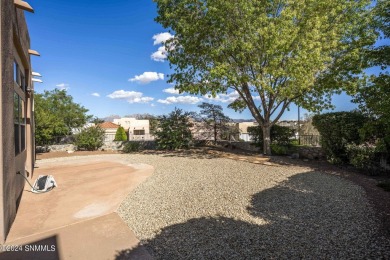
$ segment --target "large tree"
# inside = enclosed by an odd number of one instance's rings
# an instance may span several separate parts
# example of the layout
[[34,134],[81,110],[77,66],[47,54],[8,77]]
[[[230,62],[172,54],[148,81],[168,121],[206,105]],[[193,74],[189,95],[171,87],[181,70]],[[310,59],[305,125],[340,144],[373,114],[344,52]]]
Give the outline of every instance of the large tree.
[[87,115],[88,109],[87,109],[73,101],[73,97],[67,94],[66,90],[55,89],[51,91],[46,91],[42,94],[35,94],[34,97],[35,135],[37,144],[40,145],[48,144],[55,141],[60,138],[72,133],[72,129],[83,127],[92,116]]
[[264,140],[264,154],[271,154],[270,143],[270,130],[292,103],[299,105],[311,111],[317,111],[331,106],[330,99],[333,93],[344,90],[353,91],[359,74],[365,65],[361,57],[362,47],[371,45],[375,38],[375,31],[368,27],[370,16],[369,0],[348,1],[344,0],[165,0],[154,0],[158,7],[157,21],[174,34],[174,38],[164,42],[169,62],[174,71],[169,77],[169,82],[175,83],[178,90],[196,94],[210,94],[214,96],[219,93],[227,93],[231,90],[237,92],[239,97],[229,106],[239,111],[248,108],[252,115],[262,128]]

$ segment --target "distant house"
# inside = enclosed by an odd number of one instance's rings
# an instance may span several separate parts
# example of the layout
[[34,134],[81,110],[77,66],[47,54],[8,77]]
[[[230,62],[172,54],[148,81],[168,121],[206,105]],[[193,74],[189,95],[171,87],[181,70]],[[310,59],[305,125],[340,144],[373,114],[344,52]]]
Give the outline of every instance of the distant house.
[[121,118],[119,119],[115,119],[114,118],[113,123],[123,127],[128,134],[129,140],[153,140],[154,138],[150,133],[150,125],[149,120],[139,120],[135,118]]
[[242,123],[237,123],[236,126],[238,128],[239,132],[239,137],[240,139],[245,141],[248,142],[252,141],[252,137],[249,135],[248,131],[248,127],[258,126],[260,125],[256,122],[240,122]]
[[0,1],[0,21],[1,25],[0,34],[0,80],[1,84],[0,93],[0,136],[1,140],[0,145],[0,164],[1,170],[0,187],[0,244],[4,242],[16,215],[18,204],[21,198],[25,183],[23,175],[31,177],[33,172],[35,163],[33,97],[34,97],[33,81],[40,81],[39,79],[35,79],[31,76],[38,76],[41,74],[32,72],[30,55],[40,55],[35,51],[30,49],[30,38],[23,10],[33,12],[33,10],[27,2],[21,1]]
[[214,136],[213,132],[209,129],[205,127],[205,123],[203,122],[198,122],[191,118],[190,119],[189,121],[191,125],[190,129],[193,137],[193,138],[197,140],[214,140]]
[[113,141],[114,141],[116,132],[119,127],[120,126],[111,122],[105,122],[100,124],[99,123],[99,128],[100,127],[105,130],[105,137],[104,141],[105,143],[109,143]]

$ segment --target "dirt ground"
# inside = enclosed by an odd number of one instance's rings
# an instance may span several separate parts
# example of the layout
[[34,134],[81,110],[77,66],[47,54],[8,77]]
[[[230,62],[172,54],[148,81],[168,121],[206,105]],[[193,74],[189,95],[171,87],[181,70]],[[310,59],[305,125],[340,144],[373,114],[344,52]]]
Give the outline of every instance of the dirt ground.
[[[219,148],[199,148],[201,149],[196,149],[181,151],[171,151],[167,152],[159,151],[145,151],[141,153],[163,154],[168,153],[172,156],[205,156],[221,157],[239,160],[243,160],[254,163],[259,163],[259,157],[261,162],[267,162],[263,164],[283,164],[310,167],[316,170],[329,174],[336,175],[351,181],[360,186],[364,189],[371,204],[376,211],[379,220],[381,221],[382,231],[383,235],[390,237],[390,193],[377,186],[378,183],[382,181],[390,181],[390,176],[370,176],[363,173],[347,167],[340,167],[332,165],[325,161],[313,160],[306,161],[299,159],[291,159],[287,157],[273,156],[270,158],[264,158],[257,154],[242,151]],[[63,157],[110,154],[121,154],[121,152],[111,151],[76,151],[72,153],[61,152],[37,153],[37,161],[44,159]]]

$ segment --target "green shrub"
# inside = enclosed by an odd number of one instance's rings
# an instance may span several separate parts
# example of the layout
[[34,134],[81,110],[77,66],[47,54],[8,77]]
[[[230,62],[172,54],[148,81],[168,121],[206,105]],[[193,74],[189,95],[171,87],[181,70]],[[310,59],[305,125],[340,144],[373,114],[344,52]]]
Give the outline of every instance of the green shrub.
[[287,155],[289,152],[289,147],[284,145],[272,144],[271,145],[271,150],[272,154],[279,155]]
[[356,168],[369,170],[373,169],[379,165],[379,156],[374,145],[368,144],[363,144],[359,145],[353,144],[349,144],[346,146],[346,150],[349,157],[349,162]]
[[127,141],[127,135],[123,127],[121,125],[117,130],[116,132],[114,141]]
[[[285,127],[277,125],[273,125],[271,128],[271,143],[276,145],[283,146],[290,146],[294,136],[294,130],[288,127]],[[252,139],[255,146],[260,148],[261,150],[263,147],[263,135],[262,128],[259,126],[250,126],[252,127],[248,127],[248,132]]]
[[103,129],[98,126],[92,126],[81,130],[80,134],[75,135],[75,143],[74,143],[78,148],[80,150],[84,150],[93,151],[98,149],[103,146],[104,142],[104,137],[105,133],[104,129]]
[[123,152],[127,153],[138,152],[141,148],[141,143],[137,141],[130,141],[126,143],[125,143],[123,148]]
[[159,127],[155,133],[157,149],[168,150],[172,150],[184,148],[188,148],[192,142],[192,134],[190,128],[193,125],[189,122],[189,118],[191,115],[191,113],[185,112],[185,113],[180,109],[175,108],[168,116],[161,116],[159,122]]
[[313,118],[313,125],[319,130],[321,137],[321,145],[325,152],[329,161],[335,164],[348,163],[349,159],[346,148],[348,144],[359,144],[360,140],[359,131],[363,126],[367,120],[367,118],[359,112],[354,111],[352,112],[338,112],[315,115]]

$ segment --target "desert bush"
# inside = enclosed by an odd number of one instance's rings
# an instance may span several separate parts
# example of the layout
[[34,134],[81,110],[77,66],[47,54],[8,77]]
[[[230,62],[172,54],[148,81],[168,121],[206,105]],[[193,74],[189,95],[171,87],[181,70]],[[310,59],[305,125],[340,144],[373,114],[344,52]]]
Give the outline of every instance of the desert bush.
[[[273,125],[271,128],[271,143],[274,145],[282,146],[286,146],[286,148],[291,145],[291,143],[293,140],[294,134],[294,130],[288,127],[281,126],[277,125]],[[255,146],[260,148],[261,150],[263,147],[263,133],[261,127],[255,126],[250,126],[252,127],[248,127],[248,132],[252,137],[253,142]],[[278,149],[280,148],[275,148]]]
[[129,141],[123,143],[123,150],[121,150],[125,153],[129,153],[136,152],[144,150],[152,150],[156,149],[156,145],[155,141]]
[[123,148],[123,152],[125,153],[129,153],[136,152],[140,151],[141,147],[141,143],[137,141],[130,141],[126,143],[125,143]]
[[169,115],[160,117],[159,124],[157,131],[155,132],[156,142],[158,149],[167,150],[172,150],[184,148],[188,148],[192,142],[192,134],[190,128],[192,125],[189,121],[190,113],[184,112],[180,109],[175,108]]
[[93,151],[98,149],[103,146],[104,142],[104,136],[105,132],[104,129],[103,129],[98,126],[93,126],[86,128],[82,129],[80,133],[76,135],[75,136],[75,140],[74,144],[78,147],[79,150],[84,150]]
[[271,144],[271,148],[272,154],[279,155],[287,155],[289,153],[289,149],[288,146],[285,145]]
[[377,139],[374,143],[366,142],[358,145],[354,144],[347,144],[346,148],[349,159],[349,163],[355,167],[361,169],[367,170],[371,174],[375,174],[382,170],[381,167],[381,157],[386,156],[387,154],[387,148],[385,142],[381,139]]
[[321,137],[321,145],[325,152],[329,161],[335,164],[348,163],[349,159],[347,151],[347,144],[359,144],[360,140],[359,131],[368,119],[360,112],[354,111],[352,112],[336,112],[317,115],[313,116],[313,125],[319,130]]
[[375,146],[371,144],[366,143],[358,145],[354,144],[349,144],[346,146],[346,150],[349,157],[349,162],[355,167],[361,169],[367,169],[369,170],[375,168],[375,167],[378,162],[379,165],[379,158]]

